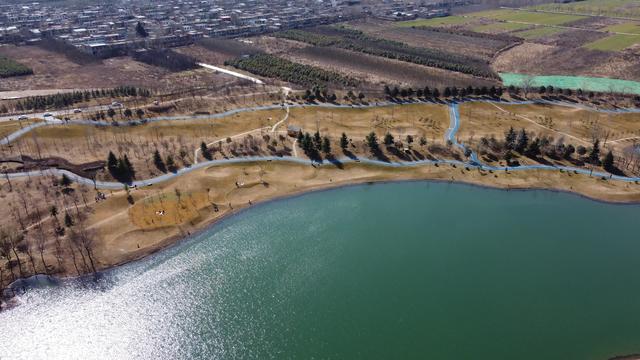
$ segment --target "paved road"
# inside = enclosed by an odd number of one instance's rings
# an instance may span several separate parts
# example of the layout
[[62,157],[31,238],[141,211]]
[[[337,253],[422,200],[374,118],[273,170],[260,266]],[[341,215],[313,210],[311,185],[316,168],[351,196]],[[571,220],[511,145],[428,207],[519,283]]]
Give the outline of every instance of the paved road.
[[248,80],[257,84],[265,84],[262,80],[240,73],[224,68],[211,65],[203,63],[198,63],[198,65],[207,69],[213,70],[239,78],[246,80]]

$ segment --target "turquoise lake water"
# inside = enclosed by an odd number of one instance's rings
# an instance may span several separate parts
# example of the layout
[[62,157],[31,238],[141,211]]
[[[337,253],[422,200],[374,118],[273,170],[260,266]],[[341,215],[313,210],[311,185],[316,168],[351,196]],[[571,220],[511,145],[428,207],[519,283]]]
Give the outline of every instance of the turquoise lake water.
[[0,358],[27,359],[434,359],[604,360],[619,354],[640,353],[640,238],[637,234],[640,206],[603,204],[567,194],[538,191],[502,191],[455,184],[416,182],[347,187],[255,206],[178,245],[149,258],[107,272],[98,283],[74,281],[60,286],[39,286],[20,297],[21,305],[0,315]]

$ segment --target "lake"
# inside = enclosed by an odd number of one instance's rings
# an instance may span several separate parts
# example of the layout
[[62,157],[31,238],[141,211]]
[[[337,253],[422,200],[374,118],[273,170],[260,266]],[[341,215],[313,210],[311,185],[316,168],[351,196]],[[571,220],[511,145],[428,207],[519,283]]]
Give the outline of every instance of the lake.
[[569,194],[540,191],[505,191],[448,183],[411,182],[347,187],[262,204],[227,219],[204,232],[144,260],[105,272],[99,281],[68,281],[61,285],[40,285],[20,297],[21,305],[0,315],[0,358],[27,359],[433,359],[605,360],[613,356],[640,352],[640,238],[637,233],[640,206],[604,204]]

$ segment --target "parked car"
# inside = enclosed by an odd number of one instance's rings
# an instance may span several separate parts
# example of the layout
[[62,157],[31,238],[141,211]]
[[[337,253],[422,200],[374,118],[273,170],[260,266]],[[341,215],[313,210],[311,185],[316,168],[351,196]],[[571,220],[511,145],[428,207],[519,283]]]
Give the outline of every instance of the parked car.
[[74,109],[74,111],[72,112],[77,113],[82,113],[82,110],[80,109]]
[[53,114],[51,113],[45,113],[44,115],[45,119],[47,117],[53,117]]
[[18,117],[18,120],[28,120],[28,117],[26,115],[22,115]]

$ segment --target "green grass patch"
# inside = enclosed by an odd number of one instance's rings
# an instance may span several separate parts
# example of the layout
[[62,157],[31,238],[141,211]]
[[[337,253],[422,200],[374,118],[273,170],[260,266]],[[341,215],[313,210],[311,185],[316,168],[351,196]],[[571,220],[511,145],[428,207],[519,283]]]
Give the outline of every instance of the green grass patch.
[[33,70],[30,68],[18,62],[8,58],[0,56],[0,78],[4,78],[8,77],[17,76],[29,75],[33,74]]
[[640,36],[640,24],[636,23],[622,23],[624,24],[619,24],[610,26],[606,28],[607,31],[614,32],[624,33],[635,34],[639,34]]
[[584,45],[585,48],[593,50],[610,51],[620,51],[633,45],[640,43],[640,35],[625,35],[616,34],[607,37]]
[[532,26],[528,24],[515,23],[505,22],[495,22],[497,23],[487,24],[475,27],[471,30],[479,32],[508,32],[520,30],[527,29]]
[[560,14],[539,13],[527,11],[511,10],[504,9],[502,10],[497,10],[474,13],[469,15],[475,17],[487,18],[497,20],[516,22],[521,22],[542,25],[559,25],[586,18],[583,16]]
[[434,26],[457,25],[466,23],[470,20],[461,16],[448,16],[446,17],[442,17],[427,19],[422,19],[400,22],[397,23],[396,26],[401,27],[411,27],[430,26]]
[[508,73],[499,73],[505,86],[522,86],[526,80],[531,79],[531,84],[533,87],[546,86],[550,85],[557,88],[570,89],[581,89],[585,91],[606,92],[614,91],[615,92],[640,95],[640,82],[606,78],[569,76],[531,76],[522,74]]

